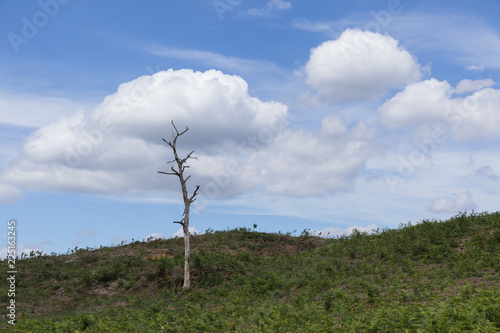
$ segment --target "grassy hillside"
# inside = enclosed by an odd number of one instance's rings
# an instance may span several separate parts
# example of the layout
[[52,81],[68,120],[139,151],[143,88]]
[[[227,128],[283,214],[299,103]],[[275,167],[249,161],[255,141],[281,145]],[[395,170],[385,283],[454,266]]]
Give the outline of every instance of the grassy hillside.
[[[13,332],[327,332],[500,332],[500,212],[489,214],[462,214],[446,221],[423,221],[415,225],[407,224],[393,230],[379,230],[371,235],[355,232],[350,236],[333,239],[324,239],[310,236],[306,231],[298,237],[282,234],[257,233],[247,229],[209,232],[192,238],[192,290],[182,291],[183,261],[183,239],[131,243],[121,246],[96,249],[79,249],[66,255],[35,257],[18,261],[18,283],[16,295],[19,316],[15,327],[8,328]],[[1,304],[8,304],[7,287],[4,280],[0,294]],[[1,328],[7,330],[4,319]]]

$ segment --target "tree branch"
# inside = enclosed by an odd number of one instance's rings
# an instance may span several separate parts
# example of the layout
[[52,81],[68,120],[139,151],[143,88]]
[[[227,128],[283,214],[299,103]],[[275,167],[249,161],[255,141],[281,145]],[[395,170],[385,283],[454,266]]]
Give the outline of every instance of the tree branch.
[[176,173],[172,173],[161,171],[157,171],[157,173],[169,175],[179,175]]
[[198,191],[200,187],[200,185],[197,185],[195,190],[192,196],[189,198],[189,202],[191,203],[195,201],[196,200],[195,197],[198,193]]
[[180,160],[181,164],[183,164],[189,159],[194,159],[198,160],[197,157],[191,156],[194,152],[195,151],[191,151],[184,159]]
[[176,127],[173,120],[171,120],[171,122],[176,132],[176,135],[177,137],[183,134],[188,131],[188,127],[186,125],[186,129],[182,132],[180,134]]
[[173,166],[171,168],[172,172],[178,176],[180,176],[180,175],[179,171],[175,170]]
[[186,129],[180,133],[177,129],[173,121],[174,120],[171,120],[172,126],[173,126],[175,130],[175,134],[173,133],[172,132],[173,141],[173,145],[175,146],[177,138],[182,135],[188,131],[188,127],[186,125]]
[[173,221],[173,223],[182,224],[180,225],[184,226],[184,218],[180,221]]
[[168,141],[163,138],[161,139],[171,147],[174,148],[173,144],[171,143],[173,142]]

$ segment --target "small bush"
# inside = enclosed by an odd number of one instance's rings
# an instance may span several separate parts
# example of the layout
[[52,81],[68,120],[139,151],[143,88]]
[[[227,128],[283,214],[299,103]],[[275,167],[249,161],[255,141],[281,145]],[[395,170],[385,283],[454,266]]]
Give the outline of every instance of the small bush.
[[97,270],[96,275],[96,281],[102,283],[107,283],[111,282],[115,280],[119,277],[119,273],[120,273],[118,269],[114,267],[102,267]]

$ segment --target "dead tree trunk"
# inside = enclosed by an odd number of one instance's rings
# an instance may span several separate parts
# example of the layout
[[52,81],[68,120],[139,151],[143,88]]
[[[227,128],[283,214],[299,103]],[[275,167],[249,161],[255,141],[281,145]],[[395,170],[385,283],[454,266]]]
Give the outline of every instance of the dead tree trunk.
[[172,125],[175,131],[172,133],[173,141],[168,141],[162,138],[162,140],[172,148],[174,156],[174,160],[167,162],[170,163],[176,162],[177,168],[171,167],[171,172],[158,171],[158,173],[177,176],[180,181],[185,208],[184,209],[183,218],[179,221],[174,221],[174,222],[182,225],[183,229],[185,250],[184,271],[184,283],[183,288],[186,289],[190,288],[190,242],[189,219],[190,206],[194,201],[200,187],[198,184],[195,190],[191,196],[189,196],[186,183],[191,176],[184,178],[184,170],[190,166],[185,164],[190,158],[195,159],[197,158],[191,155],[195,152],[191,151],[184,159],[179,158],[176,147],[177,139],[182,135],[188,131],[188,128],[181,132],[178,131],[172,120]]

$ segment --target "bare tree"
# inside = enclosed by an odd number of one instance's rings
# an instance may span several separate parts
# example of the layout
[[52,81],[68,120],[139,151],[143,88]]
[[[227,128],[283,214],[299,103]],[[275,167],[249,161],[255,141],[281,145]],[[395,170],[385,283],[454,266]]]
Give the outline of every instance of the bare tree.
[[195,151],[191,151],[184,159],[179,158],[176,146],[177,140],[179,137],[188,131],[188,127],[183,131],[179,133],[172,119],[171,123],[175,131],[176,132],[172,132],[173,141],[168,141],[163,138],[161,139],[172,148],[174,156],[174,160],[167,162],[170,163],[176,162],[177,168],[171,167],[171,172],[158,171],[158,173],[177,176],[180,181],[185,208],[184,209],[182,221],[174,221],[173,223],[181,224],[183,228],[185,250],[184,273],[184,283],[183,288],[186,289],[190,288],[190,242],[189,219],[190,205],[196,200],[195,198],[199,191],[200,185],[197,185],[195,190],[191,196],[189,196],[186,183],[191,176],[189,175],[186,179],[184,176],[184,170],[190,166],[185,164],[190,159],[198,159],[192,155]]

